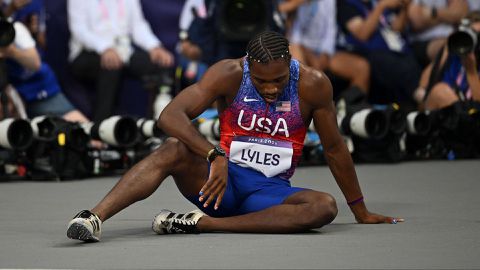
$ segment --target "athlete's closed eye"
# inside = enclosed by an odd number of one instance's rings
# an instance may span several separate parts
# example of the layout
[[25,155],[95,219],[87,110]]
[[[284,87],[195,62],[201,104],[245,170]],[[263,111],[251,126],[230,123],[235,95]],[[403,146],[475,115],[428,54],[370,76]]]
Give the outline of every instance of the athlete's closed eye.
[[284,81],[285,81],[285,80],[287,76],[284,76],[276,78],[272,80],[267,80],[261,79],[257,77],[253,76],[253,78],[256,82],[260,84],[269,83],[280,83]]
[[254,77],[255,81],[260,84],[266,83],[268,81]]
[[277,78],[272,81],[276,83],[280,83],[284,81],[285,81],[286,77],[287,76],[284,76]]

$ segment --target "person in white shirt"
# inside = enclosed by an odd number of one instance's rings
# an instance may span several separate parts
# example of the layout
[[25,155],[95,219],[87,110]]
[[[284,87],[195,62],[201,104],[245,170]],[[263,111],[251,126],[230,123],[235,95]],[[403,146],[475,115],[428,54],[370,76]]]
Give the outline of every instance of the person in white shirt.
[[11,44],[5,47],[0,47],[0,60],[4,59],[6,62],[8,81],[20,95],[25,103],[28,117],[32,118],[37,116],[48,115],[53,115],[61,117],[68,121],[77,122],[90,122],[78,109],[73,106],[63,93],[57,80],[55,75],[47,63],[43,62],[37,50],[35,41],[28,30],[25,25],[20,22],[14,22],[15,36]]
[[71,63],[73,75],[83,81],[89,80],[96,82],[96,99],[93,120],[100,121],[112,115],[116,102],[116,96],[122,77],[123,71],[127,71],[130,75],[142,79],[147,78],[151,75],[159,75],[173,65],[174,60],[172,54],[162,46],[162,44],[152,31],[150,26],[144,18],[139,0],[68,0],[67,4],[69,25],[71,34],[69,59]]

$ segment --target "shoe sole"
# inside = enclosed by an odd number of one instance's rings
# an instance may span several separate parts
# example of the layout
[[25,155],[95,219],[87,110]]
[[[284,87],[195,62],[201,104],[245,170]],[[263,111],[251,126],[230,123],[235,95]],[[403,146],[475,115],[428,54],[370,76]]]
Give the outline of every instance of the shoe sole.
[[83,224],[75,223],[71,224],[67,231],[67,237],[71,239],[79,240],[87,242],[97,242],[100,240],[95,237],[92,234]]

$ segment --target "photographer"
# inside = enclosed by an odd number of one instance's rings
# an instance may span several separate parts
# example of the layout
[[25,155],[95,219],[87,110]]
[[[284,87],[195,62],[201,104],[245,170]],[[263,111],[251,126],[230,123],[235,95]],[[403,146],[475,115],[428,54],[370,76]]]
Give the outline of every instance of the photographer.
[[[35,42],[25,26],[19,22],[13,22],[14,38],[12,42],[0,48],[0,59],[5,62],[8,83],[12,85],[20,94],[26,104],[27,112],[30,118],[40,115],[47,115],[47,114],[60,116],[69,121],[78,122],[88,122],[87,118],[71,104],[63,94],[58,83],[54,73],[48,65],[42,61],[38,52],[35,46]],[[5,19],[2,19],[5,26],[8,24]],[[12,29],[3,26],[2,29]]]
[[445,1],[431,0],[413,0],[408,7],[408,18],[410,26],[411,35],[409,36],[412,50],[417,60],[422,68],[426,67],[435,57],[441,50],[446,43],[447,38],[454,30],[454,26],[460,23],[461,19],[467,15],[469,8],[469,3],[465,0],[449,0]]
[[[454,32],[449,38],[449,42],[435,61],[426,68],[422,74],[420,84],[415,93],[415,97],[420,103],[425,110],[434,110],[444,108],[458,101],[464,101],[471,100],[480,102],[480,84],[478,68],[480,53],[477,37],[480,32],[480,11],[474,11],[469,13],[457,32]],[[458,33],[465,31],[465,29],[473,30],[472,35],[472,48],[468,49],[459,47],[460,50],[466,49],[466,52],[460,52],[456,50],[457,46],[452,49],[453,42],[458,41]]]
[[43,0],[4,0],[5,4],[7,4],[5,8],[5,16],[12,17],[14,21],[19,21],[23,23],[28,29],[36,42],[38,48],[39,48],[42,54],[46,47],[46,12]]
[[369,97],[370,103],[385,104],[395,102],[405,109],[408,110],[415,106],[413,98],[413,94],[418,84],[421,69],[408,45],[406,37],[407,31],[407,10],[410,0],[383,0],[379,1],[349,0],[337,0],[337,20],[339,27],[339,34],[337,40],[337,50],[355,54],[367,60],[370,66],[371,82]]

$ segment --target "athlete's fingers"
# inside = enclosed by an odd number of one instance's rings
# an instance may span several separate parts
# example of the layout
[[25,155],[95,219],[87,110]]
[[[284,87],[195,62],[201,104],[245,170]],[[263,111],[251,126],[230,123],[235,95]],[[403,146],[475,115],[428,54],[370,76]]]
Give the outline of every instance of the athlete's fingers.
[[199,199],[200,202],[204,200],[208,195],[210,192],[211,188],[213,184],[213,181],[209,178],[201,189],[199,193],[200,196]]
[[203,196],[202,194],[203,199],[207,198],[207,202],[206,200],[203,207],[207,207],[210,203],[217,195],[221,190],[222,186],[222,182],[218,180],[216,181],[211,181],[213,182],[205,191]]
[[223,184],[222,186],[221,182],[218,182],[217,186],[216,184],[216,187],[210,195],[206,202],[205,202],[203,206],[206,207],[208,207],[212,201],[216,198],[218,199],[218,195],[222,192],[223,188]]
[[217,180],[212,179],[208,179],[206,183],[204,185],[199,193],[200,196],[199,201],[201,201],[205,200],[206,196],[207,198],[211,192],[215,190],[217,185],[218,185],[219,181]]
[[199,193],[200,196],[199,201],[203,201],[207,194],[210,189],[210,188],[213,183],[212,177],[211,174],[205,183],[202,187]]
[[203,205],[205,208],[208,207],[208,206],[213,200],[216,197],[218,188],[216,188],[214,189],[213,185],[211,190],[209,190],[209,194],[206,195],[207,199]]
[[223,189],[218,196],[216,200],[216,202],[214,208],[216,210],[218,209],[221,203],[226,190],[226,188],[223,188]]
[[211,201],[215,198],[215,194],[213,193],[210,195],[209,195],[207,199],[203,205],[204,208],[207,208]]
[[399,222],[404,222],[404,219],[403,218],[399,218],[387,217],[385,221],[387,223],[393,224],[397,224]]

